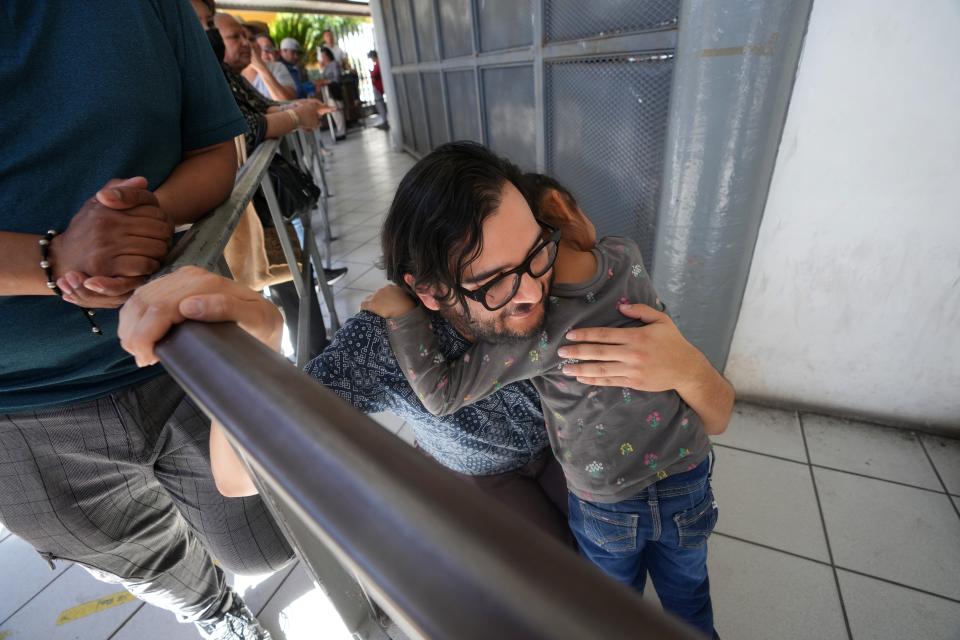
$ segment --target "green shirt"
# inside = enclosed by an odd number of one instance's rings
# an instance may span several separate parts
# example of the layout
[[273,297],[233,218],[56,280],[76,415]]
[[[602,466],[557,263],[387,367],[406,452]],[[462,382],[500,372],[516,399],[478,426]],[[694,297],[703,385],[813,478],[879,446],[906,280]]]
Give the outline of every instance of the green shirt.
[[[187,151],[223,142],[245,131],[245,126],[197,17],[186,0],[157,0],[137,2],[5,0],[0,11],[0,85],[4,92],[0,132],[0,230],[43,235],[48,229],[63,231],[82,204],[111,178],[146,176],[151,190],[163,183]],[[93,399],[163,373],[159,367],[139,369],[117,341],[118,311],[98,310],[95,317],[105,336],[94,336],[78,308],[53,296],[0,296],[0,413],[15,413]]]

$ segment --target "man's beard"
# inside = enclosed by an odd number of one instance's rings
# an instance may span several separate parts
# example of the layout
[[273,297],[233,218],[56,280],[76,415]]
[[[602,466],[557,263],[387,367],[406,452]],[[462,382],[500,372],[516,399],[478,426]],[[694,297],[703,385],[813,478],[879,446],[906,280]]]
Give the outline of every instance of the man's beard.
[[[538,303],[509,304],[503,309],[499,310],[494,317],[481,319],[466,316],[459,305],[440,308],[439,313],[462,335],[476,341],[481,340],[495,344],[506,344],[522,342],[542,333],[546,320],[546,306],[549,283],[541,283],[542,297]],[[533,324],[521,329],[513,329],[505,322],[509,316],[525,314],[534,308],[534,313],[539,313],[539,317]]]

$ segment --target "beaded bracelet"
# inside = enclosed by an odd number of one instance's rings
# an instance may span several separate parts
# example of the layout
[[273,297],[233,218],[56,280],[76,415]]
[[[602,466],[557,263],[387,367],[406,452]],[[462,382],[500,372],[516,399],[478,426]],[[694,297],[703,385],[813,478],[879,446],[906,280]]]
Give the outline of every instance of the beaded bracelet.
[[[53,291],[53,293],[62,298],[63,292],[55,282],[49,257],[50,248],[52,239],[58,234],[53,230],[48,230],[46,234],[39,241],[41,256],[40,266],[43,270],[45,274],[47,287]],[[103,335],[101,328],[97,325],[93,318],[94,314],[92,310],[80,307],[80,308],[91,327],[93,333],[99,335]]]

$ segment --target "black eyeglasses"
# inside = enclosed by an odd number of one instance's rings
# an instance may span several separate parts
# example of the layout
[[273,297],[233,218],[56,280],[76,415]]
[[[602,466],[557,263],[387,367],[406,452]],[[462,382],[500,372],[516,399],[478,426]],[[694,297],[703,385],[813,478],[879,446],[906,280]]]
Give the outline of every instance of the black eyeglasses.
[[534,278],[539,278],[549,271],[554,265],[557,255],[558,244],[561,237],[560,230],[544,223],[539,223],[546,233],[546,237],[534,248],[521,265],[511,270],[501,274],[474,290],[468,290],[460,286],[459,291],[466,297],[480,303],[489,311],[495,311],[503,307],[513,299],[519,289],[523,274],[528,274]]

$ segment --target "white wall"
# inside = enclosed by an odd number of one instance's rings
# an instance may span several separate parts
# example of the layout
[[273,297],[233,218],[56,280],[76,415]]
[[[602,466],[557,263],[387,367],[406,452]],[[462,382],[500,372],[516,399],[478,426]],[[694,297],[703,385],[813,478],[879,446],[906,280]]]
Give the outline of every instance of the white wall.
[[932,425],[960,433],[960,1],[941,0],[907,3],[897,0],[815,0],[813,10],[748,282],[725,373],[743,396],[822,408],[897,424]]

